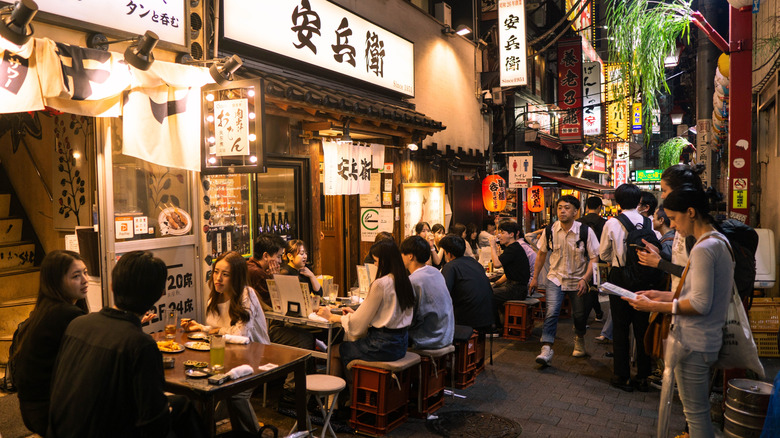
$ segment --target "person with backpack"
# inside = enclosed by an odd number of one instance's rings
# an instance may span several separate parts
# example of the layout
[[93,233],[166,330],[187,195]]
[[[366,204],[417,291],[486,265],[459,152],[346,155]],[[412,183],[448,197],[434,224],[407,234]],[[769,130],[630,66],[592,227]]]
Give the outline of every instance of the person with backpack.
[[[635,291],[661,287],[659,281],[662,276],[658,269],[650,268],[639,264],[637,250],[645,245],[660,248],[660,244],[653,230],[651,220],[640,214],[637,208],[641,199],[641,190],[634,184],[622,184],[615,190],[615,198],[622,211],[617,217],[609,219],[605,225],[599,248],[600,258],[610,264],[609,282],[631,291]],[[634,309],[625,301],[614,295],[610,295],[610,307],[613,324],[613,334],[614,374],[610,382],[611,386],[630,392],[636,389],[643,392],[649,391],[647,379],[651,371],[651,359],[645,350],[642,342],[636,342],[637,357],[636,355],[637,371],[634,381],[630,377],[630,346],[629,331],[632,327],[635,339],[642,340],[649,323],[649,314]]]
[[556,205],[558,220],[543,230],[538,243],[539,251],[534,268],[534,272],[528,287],[529,293],[535,291],[539,282],[539,275],[549,255],[550,265],[547,275],[546,298],[547,307],[541,340],[542,344],[541,351],[535,361],[544,366],[549,366],[554,353],[552,348],[557,330],[558,319],[564,294],[568,295],[571,303],[575,329],[574,347],[572,357],[586,357],[584,337],[586,330],[587,316],[585,302],[585,295],[589,289],[589,284],[592,277],[592,265],[598,261],[598,241],[592,229],[588,226],[575,221],[580,205],[579,200],[571,195],[564,195],[557,200]]
[[[606,221],[601,215],[601,210],[603,205],[602,198],[595,196],[587,197],[586,204],[586,213],[578,221],[589,226],[594,232],[597,238],[600,239],[603,228]],[[586,304],[588,316],[591,308],[595,313],[596,322],[604,320],[604,314],[598,299],[598,291],[592,291],[589,295]],[[609,321],[610,330],[609,331],[609,337],[611,340],[611,321]],[[605,327],[609,324],[605,321]]]
[[[659,240],[661,244],[660,256],[665,260],[671,260],[672,247],[675,234],[675,230],[671,228],[671,222],[668,216],[666,215],[664,207],[662,205],[657,208],[655,213],[653,216],[653,227],[655,231],[662,235]],[[640,258],[640,264],[641,262],[641,256]]]

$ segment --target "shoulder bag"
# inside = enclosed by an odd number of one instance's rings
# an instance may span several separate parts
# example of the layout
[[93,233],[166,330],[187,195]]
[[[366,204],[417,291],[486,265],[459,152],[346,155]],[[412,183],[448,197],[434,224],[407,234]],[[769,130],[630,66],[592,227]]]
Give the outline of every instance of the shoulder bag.
[[[664,359],[664,342],[668,336],[673,315],[667,313],[651,312],[649,319],[649,324],[644,337],[644,342],[645,352],[653,358],[660,359]],[[674,299],[678,299],[686,277],[690,263],[690,258],[684,270],[675,292]]]

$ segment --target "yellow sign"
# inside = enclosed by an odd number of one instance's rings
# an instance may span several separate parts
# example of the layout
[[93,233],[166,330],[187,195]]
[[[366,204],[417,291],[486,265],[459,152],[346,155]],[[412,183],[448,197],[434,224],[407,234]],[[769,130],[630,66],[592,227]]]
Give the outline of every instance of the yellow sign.
[[642,134],[642,103],[633,103],[632,108],[632,134]]
[[629,112],[631,108],[631,99],[627,97],[621,100],[617,100],[619,96],[626,96],[626,86],[622,80],[620,64],[606,64],[604,68],[606,91],[606,102],[608,102],[606,119],[608,139],[617,139],[628,140],[629,130]]
[[733,190],[733,209],[743,209],[748,208],[747,199],[747,190]]

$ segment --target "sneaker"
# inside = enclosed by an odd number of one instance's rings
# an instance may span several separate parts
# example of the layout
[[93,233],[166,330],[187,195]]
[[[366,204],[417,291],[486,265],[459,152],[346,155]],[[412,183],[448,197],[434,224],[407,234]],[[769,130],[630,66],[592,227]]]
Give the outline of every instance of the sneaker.
[[602,335],[600,336],[595,337],[596,342],[600,344],[606,344],[611,342],[611,340]]
[[574,347],[572,355],[574,357],[583,357],[587,355],[585,348],[584,338],[582,337],[575,336],[574,341]]
[[604,319],[604,314],[602,313],[595,316],[595,321],[598,322],[602,322]]
[[536,358],[536,362],[544,366],[550,366],[551,360],[553,356],[553,351],[550,345],[543,345],[540,354]]

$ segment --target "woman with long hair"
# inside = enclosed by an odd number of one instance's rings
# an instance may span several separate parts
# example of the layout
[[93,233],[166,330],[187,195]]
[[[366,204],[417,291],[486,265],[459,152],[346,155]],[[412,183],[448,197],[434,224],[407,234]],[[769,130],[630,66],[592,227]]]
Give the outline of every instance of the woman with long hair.
[[359,359],[371,361],[394,361],[404,357],[408,346],[408,328],[412,321],[415,299],[414,292],[399,250],[394,241],[383,241],[373,247],[371,253],[377,268],[376,280],[372,282],[367,296],[358,309],[354,311],[348,307],[344,307],[345,315],[333,315],[328,308],[320,308],[319,315],[332,321],[341,323],[349,341],[341,343],[338,348],[342,371],[347,381],[351,384],[351,376],[345,367],[353,360]]
[[[266,320],[256,293],[247,283],[247,265],[245,260],[238,252],[232,251],[220,256],[216,259],[209,282],[210,292],[206,312],[206,325],[211,326],[211,330],[224,334],[243,336],[249,338],[250,342],[258,342],[264,344],[270,344]],[[249,400],[253,389],[231,396],[228,402],[228,409],[233,430],[257,434],[259,430],[259,422]],[[204,330],[204,326],[194,321],[181,322],[186,331]]]
[[307,252],[304,241],[296,239],[288,242],[283,259],[286,264],[281,267],[280,273],[284,275],[297,275],[300,282],[308,284],[310,292],[322,297],[323,293],[319,281],[312,271],[306,266],[307,260]]
[[86,298],[88,283],[86,266],[80,254],[71,251],[55,250],[46,255],[40,268],[39,291],[35,306],[28,321],[20,333],[20,344],[15,356],[15,378],[23,421],[28,429],[40,435],[45,435],[48,424],[52,375],[55,361],[65,330],[71,321],[77,317],[88,313]]
[[471,248],[471,251],[474,258],[477,259],[479,250],[478,243],[478,238],[479,230],[476,224],[470,223],[466,225],[467,230],[465,239],[467,246]]
[[667,195],[664,202],[665,211],[677,233],[685,237],[692,236],[696,241],[689,255],[679,298],[675,299],[675,292],[653,290],[639,291],[635,300],[625,298],[636,310],[678,314],[675,335],[687,351],[675,367],[675,376],[691,438],[714,436],[710,415],[709,391],[710,369],[717,359],[722,342],[722,328],[725,322],[733,286],[734,260],[726,237],[715,229],[713,218],[709,214],[708,197],[700,186],[682,185]]

